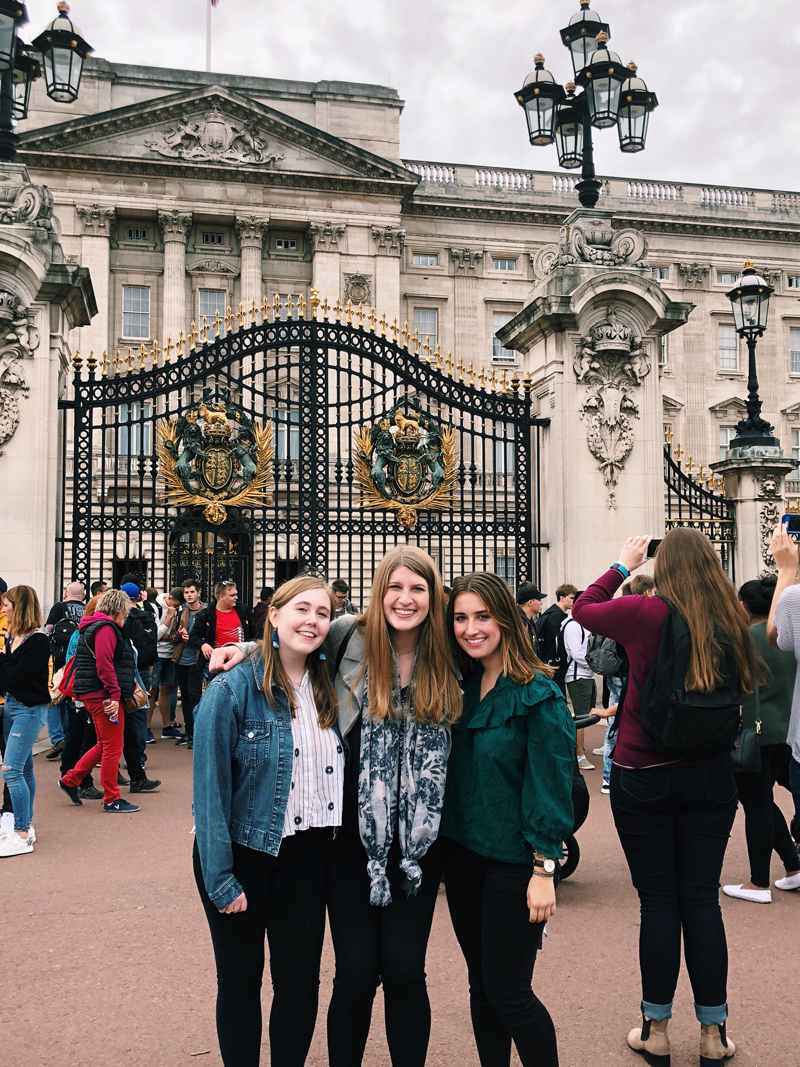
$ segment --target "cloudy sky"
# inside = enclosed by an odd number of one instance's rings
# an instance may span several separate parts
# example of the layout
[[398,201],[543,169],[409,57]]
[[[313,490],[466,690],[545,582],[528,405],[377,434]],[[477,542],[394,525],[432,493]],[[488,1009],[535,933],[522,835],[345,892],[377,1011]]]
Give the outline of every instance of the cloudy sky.
[[[524,117],[513,96],[533,66],[533,55],[541,49],[551,72],[563,83],[571,76],[571,62],[557,32],[579,8],[578,0],[221,0],[213,12],[212,71],[314,81],[328,79],[392,85],[406,102],[401,128],[401,152],[405,159],[556,170],[555,148],[532,148],[527,141]],[[611,25],[611,46],[626,64],[632,58],[661,103],[652,118],[646,152],[622,156],[614,129],[596,132],[596,163],[600,174],[778,189],[800,190],[800,132],[795,77],[800,49],[800,2],[790,0],[593,0],[592,8]],[[72,0],[72,15],[99,56],[113,61],[204,70],[206,0],[165,0],[132,4],[115,0]],[[54,1],[27,0],[31,38],[51,19]]]

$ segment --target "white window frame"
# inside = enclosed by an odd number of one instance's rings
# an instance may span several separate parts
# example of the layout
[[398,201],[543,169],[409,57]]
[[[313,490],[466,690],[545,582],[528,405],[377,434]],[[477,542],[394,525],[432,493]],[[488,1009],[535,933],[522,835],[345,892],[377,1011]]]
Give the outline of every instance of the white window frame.
[[[492,322],[492,363],[504,365],[517,363],[518,359],[518,353],[514,350],[504,348],[496,336],[497,331],[514,318],[517,312],[511,312],[491,310]],[[500,324],[496,322],[497,317],[502,317],[506,320]]]
[[274,409],[272,418],[274,430],[275,448],[275,459],[283,463],[290,461],[295,464],[299,462],[300,445],[299,440],[299,408],[288,406],[282,406]]
[[224,231],[210,230],[201,230],[201,245],[205,247],[213,247],[217,248],[227,245],[226,233]]
[[716,285],[722,285],[731,286],[735,285],[738,276],[734,273],[727,271],[717,269],[715,273],[716,281]]
[[138,242],[149,242],[149,230],[147,226],[126,226],[125,231],[125,241]]
[[[736,333],[735,325],[731,323],[718,323],[717,351],[718,353],[718,366],[721,373],[739,372],[739,339]],[[723,361],[723,353],[735,353],[735,365],[731,366],[725,365]],[[730,335],[727,331],[731,331],[735,340],[735,347],[731,345],[727,345],[723,346],[723,331],[725,331],[724,338],[730,340]],[[732,359],[729,355],[727,358]]]
[[668,360],[668,339],[666,333],[661,335],[659,349],[659,366],[663,368],[663,367],[667,366]]
[[[144,341],[150,339],[151,333],[151,290],[149,286],[128,285],[124,284],[122,288],[122,338],[128,340]],[[130,306],[126,308],[126,304],[130,297],[131,301],[135,292],[139,297],[146,292],[146,311],[139,307]],[[136,330],[145,332],[134,332]]]
[[507,582],[514,593],[516,592],[517,584],[516,556],[495,556],[494,561],[494,573],[502,578]]
[[796,327],[790,327],[789,332],[789,371],[790,375],[795,376],[800,375],[800,328]]
[[294,252],[298,251],[297,238],[283,238],[275,238],[275,245],[276,251],[289,252]]
[[[414,330],[418,330],[420,345],[424,344],[427,337],[429,346],[435,350],[439,339],[439,309],[425,306],[414,306],[412,312],[412,320]],[[436,328],[435,332],[431,333],[428,329],[420,329],[417,320],[418,313],[426,315],[433,315]]]
[[428,253],[416,252],[412,254],[412,265],[420,267],[439,267],[439,257],[438,253]]
[[[225,336],[226,330],[224,319],[227,312],[228,300],[227,290],[202,286],[197,289],[197,322],[202,323],[204,314],[206,316],[208,325],[214,324],[216,310],[219,310],[221,322],[220,325],[220,336]],[[222,298],[221,307],[218,301],[215,301],[215,307],[211,311],[203,309],[203,297],[218,293]]]
[[120,403],[118,410],[118,443],[117,452],[121,462],[129,459],[152,455],[152,401],[133,401]]
[[657,266],[652,268],[652,275],[657,280],[668,280],[669,276],[669,268],[667,267]]
[[727,457],[727,451],[730,441],[735,437],[737,432],[736,427],[724,426],[719,427],[719,459],[724,461]]
[[794,289],[800,289],[800,274],[796,275],[791,275],[787,275],[787,288]]
[[495,475],[505,477],[514,477],[516,473],[516,454],[515,439],[513,435],[513,426],[507,426],[505,436],[497,436],[493,443],[493,470]]
[[510,272],[517,272],[517,258],[500,257],[492,256],[492,269],[497,271]]

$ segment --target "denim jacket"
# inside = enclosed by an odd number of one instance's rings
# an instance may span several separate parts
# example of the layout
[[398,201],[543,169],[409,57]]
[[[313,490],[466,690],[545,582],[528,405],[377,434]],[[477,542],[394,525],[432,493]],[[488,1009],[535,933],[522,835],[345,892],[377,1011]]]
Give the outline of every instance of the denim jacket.
[[282,688],[273,686],[276,707],[270,707],[261,688],[265,662],[259,653],[213,680],[195,711],[193,808],[203,879],[211,902],[222,910],[243,891],[233,872],[232,842],[276,856],[280,847],[291,780],[293,760],[292,728],[288,700]]

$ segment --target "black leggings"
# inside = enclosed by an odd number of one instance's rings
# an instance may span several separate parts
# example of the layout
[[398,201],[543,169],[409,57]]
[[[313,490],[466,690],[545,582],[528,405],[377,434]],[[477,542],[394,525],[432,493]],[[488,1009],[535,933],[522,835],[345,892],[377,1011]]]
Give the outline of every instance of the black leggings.
[[770,864],[773,847],[787,871],[796,871],[800,865],[785,818],[773,799],[773,787],[784,769],[788,766],[791,749],[785,744],[761,746],[761,768],[760,772],[736,774],[736,781],[739,799],[745,811],[745,830],[750,868],[750,879],[753,885],[765,888],[770,887]]
[[450,839],[443,839],[445,854],[445,886],[452,923],[468,968],[471,1018],[481,1067],[509,1067],[513,1040],[523,1067],[558,1067],[558,1057],[555,1029],[549,1013],[533,992],[531,986],[535,960],[541,946],[544,923],[530,923],[526,897],[533,866],[501,862],[481,856]]
[[216,962],[218,989],[216,1008],[217,1032],[223,1064],[227,1067],[259,1067],[262,1031],[261,990],[265,959],[265,932],[269,943],[273,997],[269,1023],[270,1063],[275,1067],[303,1067],[311,1044],[317,1015],[320,965],[325,925],[325,876],[326,854],[332,834],[331,830],[311,829],[284,839],[277,857],[233,844],[233,871],[247,898],[246,912],[224,915],[210,902],[203,880],[197,843],[193,855],[194,873],[211,933]]
[[[66,719],[65,741],[61,754],[60,772],[62,777],[75,766],[81,757],[97,744],[97,738],[95,728],[91,717],[83,706],[77,707],[69,699],[66,703],[67,714]],[[83,787],[93,787],[93,781],[90,771],[79,785]]]
[[386,1033],[392,1067],[421,1067],[425,1063],[430,1033],[431,1015],[426,983],[425,957],[441,876],[442,864],[440,844],[435,843],[421,861],[422,883],[417,896],[410,896],[401,888],[405,879],[399,868],[400,851],[396,844],[391,848],[387,870],[393,899],[386,908],[370,905],[366,854],[358,836],[342,829],[329,852],[328,905],[336,968],[327,1024],[329,1067],[360,1067],[369,1033],[374,998],[379,982],[383,985]]

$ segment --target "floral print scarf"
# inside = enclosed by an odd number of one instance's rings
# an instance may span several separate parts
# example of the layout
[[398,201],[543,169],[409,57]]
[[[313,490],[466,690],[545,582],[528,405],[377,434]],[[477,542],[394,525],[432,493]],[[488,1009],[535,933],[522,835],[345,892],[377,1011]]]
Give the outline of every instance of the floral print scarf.
[[367,855],[371,905],[386,906],[391,902],[391,891],[386,872],[387,861],[396,826],[402,855],[401,868],[406,878],[405,888],[410,895],[416,895],[421,884],[422,874],[419,862],[438,836],[444,795],[448,743],[447,726],[417,722],[410,701],[404,707],[398,690],[395,698],[396,716],[378,722],[368,712],[368,684],[364,685],[358,791],[358,810],[360,837]]

